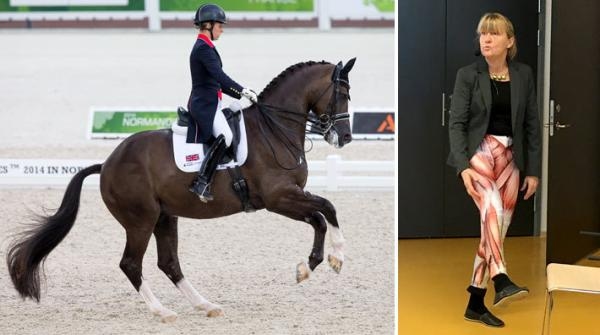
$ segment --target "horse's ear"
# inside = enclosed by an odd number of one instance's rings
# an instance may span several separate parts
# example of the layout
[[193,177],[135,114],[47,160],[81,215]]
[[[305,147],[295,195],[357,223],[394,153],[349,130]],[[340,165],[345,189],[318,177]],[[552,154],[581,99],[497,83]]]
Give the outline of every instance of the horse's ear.
[[346,64],[341,71],[344,75],[345,76],[347,77],[348,74],[353,67],[356,60],[356,58],[351,58]]
[[340,75],[343,71],[343,63],[340,61],[335,67],[333,72],[332,75],[332,81],[337,81],[340,76]]

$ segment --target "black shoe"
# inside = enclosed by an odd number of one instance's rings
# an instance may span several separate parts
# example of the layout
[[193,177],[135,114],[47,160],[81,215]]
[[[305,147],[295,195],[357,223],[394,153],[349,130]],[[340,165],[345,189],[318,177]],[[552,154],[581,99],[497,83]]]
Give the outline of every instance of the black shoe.
[[201,178],[197,178],[194,183],[190,186],[189,191],[195,193],[199,198],[202,202],[206,203],[209,201],[215,200],[213,196],[210,192],[210,184],[205,181]]
[[496,307],[505,303],[512,300],[516,300],[525,296],[528,295],[529,291],[526,287],[520,287],[514,284],[511,284],[495,294],[494,303],[493,305]]
[[484,325],[492,327],[504,327],[504,322],[492,314],[491,312],[487,311],[483,313],[478,313],[468,308],[467,308],[464,315],[465,320],[470,321],[483,323]]

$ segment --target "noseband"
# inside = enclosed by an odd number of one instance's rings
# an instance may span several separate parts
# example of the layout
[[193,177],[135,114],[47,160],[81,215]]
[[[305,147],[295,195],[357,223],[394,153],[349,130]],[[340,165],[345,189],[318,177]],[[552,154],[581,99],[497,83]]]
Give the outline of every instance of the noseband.
[[342,68],[341,63],[335,67],[332,77],[332,82],[327,87],[319,96],[318,98],[309,110],[313,110],[318,103],[327,91],[333,86],[333,91],[327,106],[325,112],[319,116],[314,115],[309,115],[308,122],[312,124],[310,128],[309,132],[319,134],[325,136],[338,121],[349,120],[351,114],[347,113],[336,113],[336,109],[338,102],[340,96],[350,100],[350,95],[345,93],[340,92],[340,86],[345,87],[349,93],[350,86],[348,80],[340,77],[340,72]]

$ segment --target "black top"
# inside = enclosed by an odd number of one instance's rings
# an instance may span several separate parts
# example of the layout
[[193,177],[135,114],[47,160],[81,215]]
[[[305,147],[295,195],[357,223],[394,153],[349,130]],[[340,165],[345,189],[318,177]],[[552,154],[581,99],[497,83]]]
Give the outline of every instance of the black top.
[[504,136],[508,136],[512,137],[511,112],[510,81],[496,81],[490,78],[490,82],[492,99],[491,113],[487,131],[487,134]]

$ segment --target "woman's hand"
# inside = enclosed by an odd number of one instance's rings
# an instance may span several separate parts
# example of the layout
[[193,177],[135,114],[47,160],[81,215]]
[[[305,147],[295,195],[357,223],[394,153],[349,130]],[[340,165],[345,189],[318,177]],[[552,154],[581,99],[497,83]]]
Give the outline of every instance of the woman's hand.
[[526,191],[524,198],[526,200],[532,196],[536,191],[537,187],[539,183],[539,178],[534,176],[525,176],[523,184],[521,188],[521,191]]
[[252,90],[248,88],[243,88],[241,95],[245,97],[249,100],[254,103],[257,103],[257,94]]
[[463,180],[464,185],[468,194],[478,202],[479,202],[481,196],[476,190],[473,184],[475,181],[479,180],[479,174],[474,170],[470,168],[467,168],[461,172],[461,176]]

